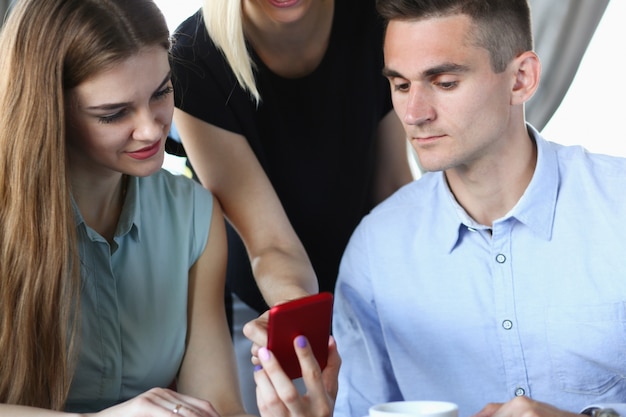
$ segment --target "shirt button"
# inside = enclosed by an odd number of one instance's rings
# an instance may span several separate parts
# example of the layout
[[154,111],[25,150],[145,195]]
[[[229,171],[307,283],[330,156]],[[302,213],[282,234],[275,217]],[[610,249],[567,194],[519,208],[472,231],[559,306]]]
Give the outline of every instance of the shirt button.
[[519,387],[515,389],[515,396],[520,397],[525,395],[525,390],[523,388]]
[[508,320],[504,320],[502,323],[502,327],[506,330],[510,330],[513,326],[513,325],[512,321]]
[[503,264],[506,260],[506,256],[502,254],[498,254],[495,259],[498,263]]

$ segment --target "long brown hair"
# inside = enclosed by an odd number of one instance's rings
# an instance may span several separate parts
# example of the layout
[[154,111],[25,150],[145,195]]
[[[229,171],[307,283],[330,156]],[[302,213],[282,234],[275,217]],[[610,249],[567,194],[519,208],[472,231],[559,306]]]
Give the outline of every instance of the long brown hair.
[[73,372],[80,286],[80,271],[66,155],[65,92],[97,73],[118,63],[147,46],[160,45],[169,49],[169,33],[163,16],[152,0],[21,0],[14,6],[0,34],[0,165],[0,402],[61,410],[66,400]]

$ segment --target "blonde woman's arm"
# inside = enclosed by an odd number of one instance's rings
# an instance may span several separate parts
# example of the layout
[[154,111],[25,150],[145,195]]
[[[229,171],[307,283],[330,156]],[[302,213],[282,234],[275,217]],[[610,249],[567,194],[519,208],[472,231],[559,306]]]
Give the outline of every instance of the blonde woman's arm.
[[188,156],[202,184],[217,197],[227,218],[240,235],[247,250],[256,282],[268,305],[304,296],[318,291],[317,279],[305,250],[292,227],[270,182],[245,138],[200,120],[179,109],[175,109],[174,120],[182,138]]

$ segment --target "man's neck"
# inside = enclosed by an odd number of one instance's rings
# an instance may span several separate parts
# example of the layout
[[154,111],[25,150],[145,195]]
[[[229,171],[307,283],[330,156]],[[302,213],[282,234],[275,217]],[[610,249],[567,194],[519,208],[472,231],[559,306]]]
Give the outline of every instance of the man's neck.
[[498,160],[484,161],[479,165],[465,166],[447,170],[445,175],[451,190],[458,202],[475,221],[486,226],[492,226],[494,221],[506,215],[517,203],[524,193],[534,174],[537,158],[537,147],[535,141],[529,138],[527,134],[522,138],[512,141],[511,146],[504,154],[499,155]]

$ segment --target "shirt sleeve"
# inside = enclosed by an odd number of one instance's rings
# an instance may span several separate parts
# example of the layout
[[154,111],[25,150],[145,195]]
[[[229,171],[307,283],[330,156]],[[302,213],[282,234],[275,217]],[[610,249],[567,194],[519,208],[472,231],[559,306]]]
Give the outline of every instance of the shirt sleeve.
[[351,238],[341,262],[335,294],[333,322],[333,331],[342,361],[342,365],[339,376],[339,390],[335,410],[335,417],[359,417],[368,415],[370,406],[378,403],[403,399],[392,372],[386,348],[385,337],[379,324],[376,302],[372,288],[369,264],[367,237],[364,225],[360,224]]
[[614,410],[623,417],[626,416],[626,403],[596,403],[598,404],[593,404],[586,407],[579,413],[584,414],[587,410],[592,409],[599,408],[604,409],[609,408]]

